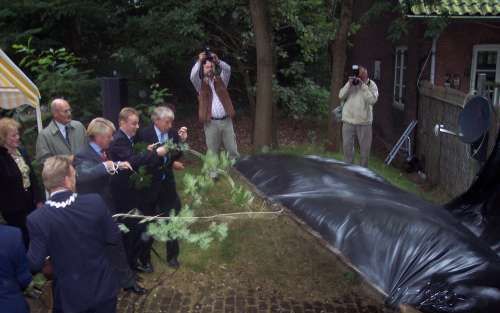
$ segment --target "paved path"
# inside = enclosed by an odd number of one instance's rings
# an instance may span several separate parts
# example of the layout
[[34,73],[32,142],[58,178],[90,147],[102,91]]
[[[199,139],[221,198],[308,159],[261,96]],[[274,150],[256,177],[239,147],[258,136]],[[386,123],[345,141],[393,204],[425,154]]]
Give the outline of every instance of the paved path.
[[[212,288],[208,290],[198,290],[196,294],[184,293],[169,287],[158,287],[145,296],[139,296],[127,293],[120,293],[118,307],[118,313],[249,313],[367,313],[393,313],[397,311],[386,308],[380,303],[375,303],[373,299],[363,299],[356,295],[346,296],[342,298],[321,302],[302,301],[301,299],[285,299],[277,294],[264,294],[260,291],[250,290],[243,291],[230,288]],[[36,313],[48,312],[40,300],[30,300],[31,312]]]

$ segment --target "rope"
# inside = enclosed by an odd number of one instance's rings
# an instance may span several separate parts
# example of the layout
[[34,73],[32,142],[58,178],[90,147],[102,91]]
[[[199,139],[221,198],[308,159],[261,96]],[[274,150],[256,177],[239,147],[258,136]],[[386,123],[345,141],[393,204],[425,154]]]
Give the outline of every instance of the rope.
[[149,221],[152,220],[168,220],[173,219],[198,220],[211,220],[223,218],[237,218],[241,216],[256,215],[279,215],[283,214],[284,210],[283,208],[277,211],[255,211],[239,212],[218,214],[207,216],[190,217],[172,216],[174,217],[168,216],[169,217],[159,215],[153,216],[147,216],[139,214],[135,214],[121,213],[115,214],[112,216],[113,218],[126,217],[140,219],[144,219]]

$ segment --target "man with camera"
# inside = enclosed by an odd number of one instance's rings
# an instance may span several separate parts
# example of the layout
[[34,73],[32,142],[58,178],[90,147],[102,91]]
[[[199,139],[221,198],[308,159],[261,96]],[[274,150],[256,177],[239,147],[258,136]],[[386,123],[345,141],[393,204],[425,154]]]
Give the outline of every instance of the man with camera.
[[361,166],[367,167],[371,147],[372,139],[373,106],[376,102],[378,98],[378,89],[374,81],[369,79],[367,69],[361,66],[353,65],[353,76],[350,76],[347,82],[341,89],[339,93],[339,99],[343,102],[342,115],[342,120],[343,124],[342,129],[344,161],[348,163],[353,163],[355,148],[355,137],[357,137],[360,148],[360,154],[361,158],[360,163]]
[[234,108],[231,99],[227,90],[231,72],[231,67],[226,63],[219,59],[217,55],[211,52],[209,48],[205,48],[205,51],[199,54],[198,60],[192,68],[190,78],[198,94],[198,100],[199,104],[198,111],[199,120],[204,124],[204,129],[206,140],[207,149],[215,154],[219,153],[221,142],[231,158],[236,159],[239,155],[237,148],[236,139],[232,121],[235,115]]

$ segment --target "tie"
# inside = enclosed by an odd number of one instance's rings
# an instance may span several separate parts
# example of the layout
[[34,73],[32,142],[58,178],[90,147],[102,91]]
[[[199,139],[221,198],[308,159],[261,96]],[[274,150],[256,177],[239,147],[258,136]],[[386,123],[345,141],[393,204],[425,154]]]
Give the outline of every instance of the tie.
[[101,155],[100,153],[101,160],[105,162],[106,161],[108,161],[107,153],[103,150],[101,150]]
[[[166,139],[167,135],[168,134],[162,133],[160,135],[160,141],[163,145],[165,143],[167,138]],[[163,157],[164,161],[164,164],[167,164],[168,158],[169,157],[165,156]],[[161,178],[162,181],[166,179],[166,175],[164,172]]]
[[70,129],[68,125],[66,125],[65,128],[66,137],[65,137],[67,144],[71,147],[70,139],[69,137],[69,133]]

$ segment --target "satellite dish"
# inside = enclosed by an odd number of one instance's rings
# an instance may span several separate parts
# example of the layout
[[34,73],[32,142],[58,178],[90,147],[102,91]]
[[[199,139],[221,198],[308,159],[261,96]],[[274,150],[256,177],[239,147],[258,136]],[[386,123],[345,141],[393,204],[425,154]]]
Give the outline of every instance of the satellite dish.
[[468,101],[459,115],[459,131],[458,136],[461,141],[468,144],[472,144],[475,143],[485,136],[491,126],[491,107],[489,101],[485,98],[481,96],[474,96]]

